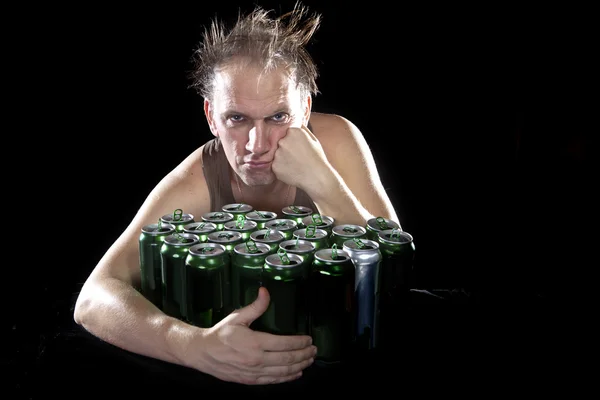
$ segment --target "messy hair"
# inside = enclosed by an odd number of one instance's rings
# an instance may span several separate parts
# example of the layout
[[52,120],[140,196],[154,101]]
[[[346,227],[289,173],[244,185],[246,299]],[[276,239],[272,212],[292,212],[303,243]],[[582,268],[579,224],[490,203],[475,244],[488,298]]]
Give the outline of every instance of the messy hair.
[[265,72],[282,66],[289,70],[299,90],[315,96],[318,92],[316,81],[318,70],[306,47],[320,25],[321,16],[317,14],[309,15],[306,7],[298,1],[291,11],[276,18],[270,18],[270,12],[258,6],[250,13],[246,15],[238,14],[237,23],[228,31],[223,23],[214,18],[209,27],[205,28],[200,44],[192,56],[193,68],[190,74],[192,82],[191,86],[205,99],[212,99],[216,69],[235,59],[245,59],[256,65],[261,65]]

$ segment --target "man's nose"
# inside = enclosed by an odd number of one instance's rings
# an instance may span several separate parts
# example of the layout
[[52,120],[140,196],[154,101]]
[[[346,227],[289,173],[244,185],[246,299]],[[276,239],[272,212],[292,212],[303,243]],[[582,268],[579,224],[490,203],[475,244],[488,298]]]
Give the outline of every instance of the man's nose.
[[259,122],[254,124],[252,128],[249,132],[249,136],[248,141],[246,145],[246,150],[252,153],[257,154],[261,154],[265,153],[269,151],[269,135],[267,130],[263,123]]

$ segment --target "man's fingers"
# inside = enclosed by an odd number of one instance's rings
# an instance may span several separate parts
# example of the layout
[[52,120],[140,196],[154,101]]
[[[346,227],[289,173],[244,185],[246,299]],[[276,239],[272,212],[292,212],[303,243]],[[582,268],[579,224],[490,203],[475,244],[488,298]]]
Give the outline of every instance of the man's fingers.
[[273,366],[289,366],[304,362],[313,359],[316,354],[316,346],[310,346],[301,350],[287,351],[268,351],[263,353],[264,365],[268,367]]
[[297,379],[302,375],[302,371],[311,365],[313,362],[312,358],[295,364],[287,366],[277,366],[265,367],[261,372],[261,376],[257,379],[257,383],[261,384],[278,383],[284,382]]
[[312,337],[305,335],[290,335],[286,336],[282,335],[275,335],[264,332],[254,331],[260,344],[261,350],[268,351],[288,351],[304,349],[312,345]]

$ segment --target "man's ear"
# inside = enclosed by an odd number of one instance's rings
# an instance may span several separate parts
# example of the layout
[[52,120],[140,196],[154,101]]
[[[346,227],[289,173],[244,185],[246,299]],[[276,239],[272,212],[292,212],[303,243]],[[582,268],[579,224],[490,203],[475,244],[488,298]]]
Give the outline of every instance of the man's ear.
[[204,112],[210,129],[212,133],[215,137],[218,137],[218,132],[213,116],[213,109],[211,104],[206,98],[204,101]]
[[312,103],[312,98],[309,94],[306,98],[305,103],[305,110],[303,120],[303,126],[307,126],[310,119]]

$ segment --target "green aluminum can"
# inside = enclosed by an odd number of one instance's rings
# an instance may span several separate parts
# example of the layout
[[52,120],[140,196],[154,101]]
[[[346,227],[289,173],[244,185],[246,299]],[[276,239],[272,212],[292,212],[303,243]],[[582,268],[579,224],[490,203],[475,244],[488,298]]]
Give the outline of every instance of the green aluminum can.
[[400,225],[396,222],[382,217],[377,217],[368,220],[365,227],[367,232],[367,239],[374,241],[378,241],[378,234],[380,231],[392,229],[400,229]]
[[225,212],[216,211],[214,212],[210,212],[206,213],[201,216],[202,221],[214,223],[217,227],[217,231],[224,230],[224,223],[234,220],[233,214]]
[[231,266],[234,246],[244,242],[241,232],[231,231],[219,230],[208,235],[208,242],[220,244],[226,248],[229,262],[227,264],[225,270],[224,296],[225,300],[225,313],[230,313],[234,308],[232,301],[232,281],[231,274],[232,276]]
[[265,260],[262,278],[263,285],[268,291],[270,295],[270,302],[268,308],[257,320],[257,329],[268,333],[284,335],[309,334],[308,305],[308,269],[300,256],[296,254],[288,254],[282,253],[268,255]]
[[328,233],[324,230],[317,228],[313,225],[309,225],[308,227],[299,229],[293,232],[293,237],[298,239],[311,241],[315,246],[315,252],[321,249],[330,247],[329,242],[329,237]]
[[257,243],[264,243],[270,246],[270,253],[273,254],[277,252],[279,248],[280,243],[285,240],[285,236],[282,232],[275,229],[260,229],[262,230],[257,230],[251,233],[250,239]]
[[266,223],[272,220],[277,219],[277,213],[270,211],[260,211],[256,210],[250,212],[245,215],[247,220],[255,221],[257,224],[257,230],[264,229]]
[[318,348],[316,359],[325,363],[333,363],[342,361],[349,356],[354,344],[356,332],[355,320],[356,316],[356,311],[354,291],[355,287],[355,268],[349,254],[335,245],[331,248],[321,249],[315,252],[313,265],[309,281],[311,293],[309,307],[311,335],[313,339],[313,344]]
[[239,215],[245,215],[250,212],[253,211],[253,207],[251,205],[243,203],[231,203],[233,204],[228,204],[222,207],[222,211],[228,213],[232,214],[235,220]]
[[365,227],[359,225],[347,224],[333,226],[330,237],[330,243],[332,247],[335,243],[339,249],[343,248],[343,243],[347,240],[366,238],[366,234],[367,232]]
[[234,247],[231,265],[232,277],[232,301],[234,308],[244,307],[255,301],[258,295],[258,289],[261,285],[262,279],[262,272],[265,260],[270,253],[270,248],[267,244],[259,243],[249,240]]
[[165,238],[171,234],[175,233],[176,229],[174,225],[160,222],[142,226],[139,238],[139,259],[141,279],[141,293],[151,302],[161,310],[163,306],[162,289],[161,256],[160,251]]
[[303,219],[313,214],[313,210],[309,207],[303,206],[290,205],[285,207],[281,210],[282,214],[282,218],[290,219],[296,222],[298,229],[305,227],[303,223]]
[[308,269],[313,264],[314,256],[316,249],[314,242],[307,240],[302,240],[298,238],[283,241],[279,244],[279,248],[287,253],[296,254],[302,257],[304,263],[308,265]]
[[204,243],[208,241],[208,234],[217,231],[217,226],[213,223],[201,221],[199,222],[195,222],[185,225],[182,231],[186,233],[191,233],[199,236],[200,242]]
[[245,216],[240,214],[236,218],[235,220],[226,222],[224,225],[224,230],[229,231],[235,231],[240,232],[244,241],[249,240],[251,233],[257,230],[257,223],[253,221],[245,219]]
[[298,229],[298,225],[296,221],[291,219],[279,218],[266,222],[265,229],[274,229],[278,230],[284,234],[286,240],[293,239],[293,232]]
[[321,215],[317,213],[303,218],[302,223],[305,228],[313,224],[316,228],[321,229],[326,231],[328,235],[331,235],[333,226],[335,221],[332,217]]
[[163,311],[168,315],[182,320],[186,319],[187,302],[185,296],[186,281],[185,264],[189,249],[192,246],[199,243],[199,236],[192,234],[177,232],[166,237],[165,238],[161,247],[161,271],[163,294]]
[[189,248],[185,266],[187,286],[185,296],[187,300],[187,321],[196,326],[207,328],[211,327],[225,316],[224,286],[225,270],[228,259],[226,247],[215,243],[199,243]]
[[184,226],[195,221],[194,219],[194,215],[187,213],[183,213],[182,209],[176,209],[172,214],[168,214],[164,215],[160,218],[161,222],[166,223],[172,224],[176,227],[176,231],[182,233]]

